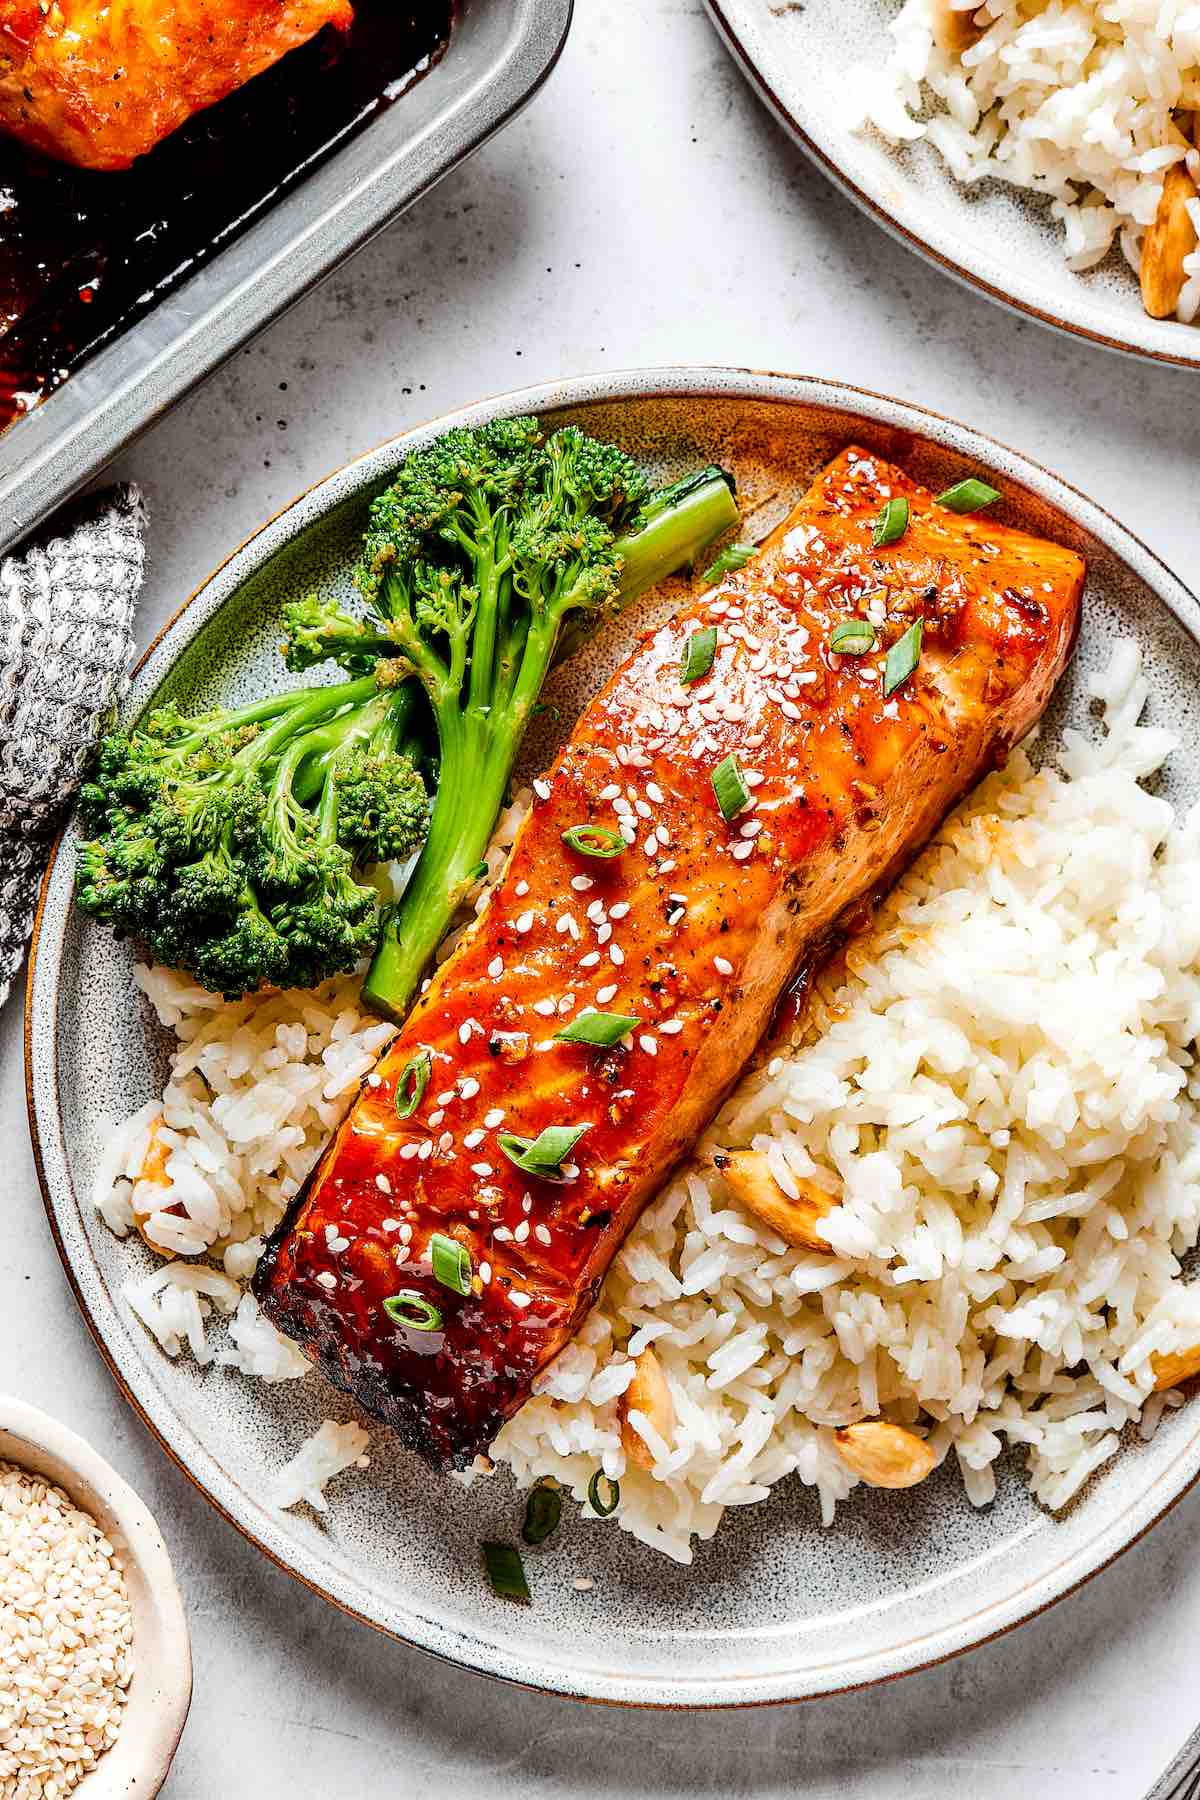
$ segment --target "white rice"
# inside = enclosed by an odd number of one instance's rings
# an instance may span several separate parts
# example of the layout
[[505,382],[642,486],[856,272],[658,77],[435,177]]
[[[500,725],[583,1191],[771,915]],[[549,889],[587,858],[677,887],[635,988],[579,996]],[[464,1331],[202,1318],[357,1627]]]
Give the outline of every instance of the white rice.
[[[1200,1026],[1200,813],[1185,821],[1142,785],[1175,747],[1169,733],[1137,725],[1148,694],[1135,645],[1120,643],[1096,689],[1108,730],[1100,742],[1069,731],[1057,766],[1037,772],[1021,750],[956,813],[880,910],[873,928],[821,982],[803,1043],[744,1080],[698,1148],[752,1146],[766,1151],[781,1186],[810,1178],[842,1200],[825,1224],[831,1254],[796,1252],[737,1207],[718,1175],[699,1161],[682,1171],[649,1208],[617,1258],[596,1308],[492,1449],[522,1485],[552,1476],[583,1502],[597,1467],[622,1483],[617,1524],[683,1563],[731,1505],[757,1503],[791,1473],[815,1490],[824,1522],[858,1483],[835,1449],[834,1428],[875,1415],[914,1427],[959,1468],[969,1500],[984,1506],[995,1492],[994,1462],[1009,1445],[1022,1447],[1032,1491],[1050,1509],[1065,1505],[1135,1423],[1145,1436],[1179,1395],[1153,1396],[1152,1355],[1200,1342],[1200,1292],[1181,1283],[1179,1260],[1200,1235],[1200,1083],[1191,1048]],[[232,1344],[215,1359],[275,1379],[300,1371],[302,1358],[242,1298],[225,1249],[226,1270],[173,1261],[130,1294],[166,1349],[214,1355],[205,1331],[227,1316]],[[189,1045],[202,1028],[222,1073],[235,1037],[269,1043],[300,995],[223,1009],[156,971],[153,990]],[[677,1426],[666,1443],[635,1413],[654,1468],[626,1467],[617,1412],[638,1352],[651,1342],[671,1388]],[[268,1127],[253,1160],[249,1231],[267,1228],[258,1194],[279,1177]],[[321,1058],[311,1043],[304,1060],[261,1071],[273,1081],[291,1081]],[[312,1498],[307,1466],[292,1473],[289,1491]],[[196,1121],[211,1117],[212,1101],[193,1097]]]
[[[1142,235],[1156,214],[1165,168],[1187,157],[1200,178],[1200,152],[1189,148],[1172,115],[1174,109],[1200,108],[1200,9],[1195,0],[1048,0],[950,0],[952,9],[973,16],[983,35],[959,56],[938,47],[934,23],[941,0],[907,0],[889,28],[895,46],[883,65],[858,65],[845,86],[851,122],[874,127],[896,143],[927,137],[959,180],[968,184],[990,176],[1051,199],[1053,215],[1064,227],[1064,253],[1071,268],[1085,271],[1102,261],[1116,241],[1133,271],[1139,270]],[[1177,317],[1190,322],[1200,310],[1199,250],[1187,258]],[[1200,231],[1199,201],[1194,222]]]
[[[310,992],[289,991],[227,1004],[177,973],[138,966],[133,979],[178,1041],[161,1101],[149,1103],[112,1134],[95,1180],[94,1197],[107,1223],[122,1236],[141,1215],[146,1241],[163,1253],[180,1257],[217,1252],[234,1278],[251,1273],[263,1238],[278,1223],[395,1028],[360,1010],[358,977],[344,976]],[[166,1155],[164,1186],[139,1178],[153,1130]]]
[[323,1488],[330,1480],[351,1467],[366,1469],[369,1465],[367,1432],[354,1422],[340,1424],[327,1419],[276,1476],[274,1496],[277,1505],[287,1509],[303,1500],[320,1512],[328,1510]]

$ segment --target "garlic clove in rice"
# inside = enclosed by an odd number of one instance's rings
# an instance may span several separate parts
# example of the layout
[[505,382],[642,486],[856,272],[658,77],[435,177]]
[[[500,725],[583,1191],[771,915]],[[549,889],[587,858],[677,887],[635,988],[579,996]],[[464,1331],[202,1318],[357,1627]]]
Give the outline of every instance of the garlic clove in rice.
[[648,1347],[636,1358],[635,1375],[619,1401],[620,1437],[627,1459],[638,1467],[649,1470],[657,1460],[650,1446],[629,1415],[637,1412],[663,1444],[669,1447],[676,1423],[674,1407],[666,1377],[652,1349]]
[[835,1431],[835,1442],[839,1455],[853,1473],[870,1486],[891,1489],[904,1489],[917,1485],[927,1477],[936,1465],[936,1454],[927,1442],[906,1429],[882,1420],[873,1420],[852,1425]]
[[952,0],[934,0],[931,21],[933,38],[938,47],[950,55],[959,56],[981,38],[984,28],[976,22],[977,6],[957,4]]
[[1177,1352],[1169,1353],[1153,1353],[1150,1359],[1154,1378],[1154,1392],[1165,1392],[1200,1373],[1200,1345],[1195,1345]]
[[830,1242],[817,1231],[818,1224],[838,1205],[836,1199],[810,1181],[795,1176],[798,1195],[794,1200],[784,1192],[771,1172],[768,1157],[764,1152],[745,1151],[718,1151],[712,1161],[740,1204],[793,1247],[832,1256],[834,1252]]
[[144,1243],[156,1256],[170,1258],[175,1254],[173,1249],[156,1242],[149,1229],[150,1222],[160,1211],[171,1210],[181,1216],[184,1209],[179,1205],[169,1209],[163,1205],[164,1194],[169,1192],[173,1185],[166,1166],[170,1150],[159,1134],[166,1126],[161,1112],[151,1124],[140,1169],[132,1189],[131,1208],[135,1225]]
[[1142,245],[1140,264],[1140,284],[1144,309],[1153,318],[1168,318],[1175,313],[1186,279],[1185,261],[1197,248],[1197,234],[1189,207],[1198,197],[1197,187],[1185,163],[1179,162],[1166,169],[1156,217],[1146,231]]

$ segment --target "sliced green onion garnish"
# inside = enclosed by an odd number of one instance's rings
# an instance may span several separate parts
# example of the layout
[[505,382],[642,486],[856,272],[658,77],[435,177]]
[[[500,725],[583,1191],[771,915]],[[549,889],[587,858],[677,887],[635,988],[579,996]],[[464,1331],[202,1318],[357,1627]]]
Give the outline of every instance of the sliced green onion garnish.
[[432,1068],[432,1058],[429,1050],[422,1050],[407,1062],[398,1080],[395,1092],[395,1109],[397,1117],[402,1120],[407,1119],[415,1113],[427,1088]]
[[[618,1482],[608,1477],[600,1468],[593,1473],[588,1489],[588,1501],[594,1512],[601,1517],[610,1516],[616,1509],[620,1500],[620,1487]],[[604,1493],[602,1498],[601,1484],[604,1484]]]
[[916,667],[920,659],[923,634],[923,620],[916,620],[888,650],[885,665],[883,692],[885,697],[889,695],[906,680]]
[[937,496],[937,503],[961,514],[970,514],[1002,498],[1000,492],[979,478],[969,477],[955,484]]
[[562,1179],[561,1166],[565,1158],[588,1129],[586,1124],[578,1127],[552,1126],[545,1128],[533,1141],[511,1133],[501,1133],[497,1141],[502,1152],[518,1169],[527,1174],[549,1180]]
[[474,866],[474,867],[469,873],[468,880],[474,881],[483,878],[488,872],[488,865],[486,860],[482,860]]
[[490,1585],[497,1596],[528,1605],[531,1597],[520,1554],[513,1546],[486,1541],[481,1546],[485,1568]]
[[429,1251],[434,1279],[441,1285],[453,1292],[464,1296],[470,1293],[473,1270],[471,1258],[465,1247],[456,1240],[440,1233],[433,1233],[429,1241]]
[[402,1289],[396,1294],[385,1299],[382,1304],[384,1312],[396,1323],[418,1331],[435,1331],[442,1325],[442,1313],[415,1289]]
[[908,498],[894,496],[885,503],[875,522],[872,537],[873,547],[880,547],[894,543],[903,537],[909,526],[910,508]]
[[876,636],[874,628],[868,621],[856,618],[843,620],[835,627],[830,636],[829,643],[830,649],[838,654],[861,655],[868,653],[875,646]]
[[588,823],[572,826],[562,833],[562,841],[578,853],[592,857],[608,859],[621,855],[627,846],[619,832],[600,825]]
[[555,1034],[558,1041],[577,1043],[606,1048],[614,1046],[639,1022],[637,1017],[596,1011],[580,1015]]
[[755,547],[740,543],[733,543],[721,551],[704,573],[701,579],[704,586],[712,586],[727,575],[739,571],[756,553]]
[[714,662],[717,639],[717,627],[708,627],[691,633],[686,646],[679,677],[681,683],[688,684],[699,680],[709,672]]
[[712,775],[712,784],[723,817],[728,821],[742,811],[748,803],[751,796],[742,774],[736,755],[731,754],[718,764]]
[[521,1536],[527,1544],[535,1545],[544,1542],[556,1529],[560,1521],[562,1509],[562,1494],[556,1487],[539,1483],[529,1494]]

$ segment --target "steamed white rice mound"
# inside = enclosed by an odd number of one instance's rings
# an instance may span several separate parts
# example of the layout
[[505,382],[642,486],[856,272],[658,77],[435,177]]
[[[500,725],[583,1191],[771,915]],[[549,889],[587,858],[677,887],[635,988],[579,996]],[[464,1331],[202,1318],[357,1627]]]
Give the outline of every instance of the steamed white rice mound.
[[[816,1490],[824,1521],[858,1483],[835,1450],[834,1428],[879,1415],[925,1433],[940,1459],[953,1455],[971,1501],[985,1505],[994,1494],[994,1462],[1009,1444],[1024,1447],[1032,1492],[1057,1509],[1114,1453],[1128,1424],[1148,1435],[1177,1394],[1153,1395],[1152,1355],[1200,1343],[1200,1291],[1180,1282],[1180,1259],[1200,1234],[1200,1084],[1192,1048],[1200,1023],[1200,814],[1185,822],[1141,785],[1175,746],[1169,734],[1136,724],[1148,696],[1134,645],[1121,644],[1097,689],[1108,727],[1102,743],[1069,731],[1057,767],[1037,772],[1021,750],[955,814],[816,994],[802,1043],[744,1080],[684,1169],[645,1213],[616,1260],[597,1307],[492,1448],[522,1485],[551,1476],[584,1500],[596,1467],[622,1482],[617,1524],[682,1563],[715,1531],[726,1506],[759,1502],[790,1473]],[[177,1141],[166,1169],[195,1222],[194,1164],[218,1200],[201,1208],[211,1260],[172,1260],[128,1289],[130,1302],[170,1355],[185,1351],[273,1380],[303,1374],[306,1362],[241,1293],[267,1231],[309,1167],[385,1030],[356,1012],[352,984],[227,1006],[158,970],[140,980],[181,1043],[162,1112]],[[794,1251],[738,1208],[704,1157],[717,1146],[765,1149],[783,1188],[808,1178],[842,1200],[826,1222],[830,1255]],[[678,1426],[668,1444],[643,1427],[653,1469],[626,1467],[617,1412],[639,1351],[651,1343],[668,1378]],[[96,1188],[101,1211],[116,1229],[127,1228],[149,1108]],[[288,1473],[287,1492],[309,1499],[353,1444],[320,1443]],[[288,1091],[271,1113],[253,1099],[259,1083]]]
[[[93,1197],[108,1225],[123,1236],[140,1216],[146,1241],[163,1254],[190,1256],[220,1248],[230,1275],[251,1274],[262,1237],[277,1225],[395,1028],[359,1010],[359,979],[343,976],[311,991],[293,990],[227,1003],[175,972],[135,965],[133,982],[150,1000],[162,1025],[172,1030],[178,1041],[163,1097],[144,1106],[111,1137],[97,1172]],[[164,1183],[142,1176],[152,1136],[165,1154]]]
[[[186,1347],[202,1366],[214,1361],[268,1381],[299,1378],[309,1371],[308,1359],[264,1318],[243,1284],[253,1274],[265,1237],[280,1220],[395,1028],[359,1011],[357,978],[333,979],[312,992],[292,991],[227,1003],[174,972],[137,966],[133,979],[178,1041],[165,1091],[110,1133],[94,1179],[93,1198],[108,1226],[123,1237],[137,1224],[150,1248],[169,1260],[123,1290],[133,1311],[173,1358]],[[208,1339],[212,1317],[229,1319],[224,1345],[217,1353]],[[142,1174],[153,1141],[163,1158],[162,1181]]]
[[[1139,269],[1141,238],[1157,211],[1164,170],[1185,157],[1200,177],[1200,153],[1188,147],[1172,116],[1174,109],[1200,109],[1200,7],[1195,0],[984,0],[949,0],[984,30],[978,41],[957,56],[938,47],[935,20],[944,0],[907,0],[889,27],[895,46],[885,64],[854,67],[845,94],[853,124],[870,124],[896,143],[928,137],[958,179],[967,184],[990,176],[1052,199],[1052,213],[1064,226],[1064,252],[1071,268],[1084,271],[1102,261],[1116,241],[1135,273]],[[1187,322],[1200,313],[1200,252],[1194,252],[1184,263],[1187,278],[1176,312]],[[1193,202],[1194,222],[1200,232],[1200,202]]]

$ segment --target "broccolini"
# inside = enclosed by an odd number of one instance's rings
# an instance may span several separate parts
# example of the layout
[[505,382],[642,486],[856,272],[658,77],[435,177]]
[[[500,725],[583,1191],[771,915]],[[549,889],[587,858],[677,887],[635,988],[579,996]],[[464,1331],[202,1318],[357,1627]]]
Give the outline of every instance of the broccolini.
[[331,656],[351,671],[391,654],[415,673],[429,701],[439,742],[440,770],[429,833],[410,882],[385,925],[363,989],[365,1002],[388,1018],[403,1018],[442,936],[476,878],[505,796],[524,734],[551,663],[601,618],[683,565],[739,520],[729,478],[716,467],[655,493],[643,471],[618,449],[568,426],[549,435],[536,418],[514,418],[473,430],[455,429],[406,461],[391,486],[374,501],[357,580],[369,608],[363,620],[316,598],[288,608],[285,656],[298,671]]
[[423,840],[430,812],[425,787],[404,744],[418,692],[394,660],[341,685],[294,690],[244,707],[187,718],[171,706],[153,710],[127,732],[105,737],[79,803],[83,827],[91,834],[78,850],[76,895],[81,911],[142,944],[155,960],[186,972],[212,990],[233,998],[266,986],[309,986],[356,966],[374,947],[382,918],[378,892],[363,874],[365,866],[411,855]]

